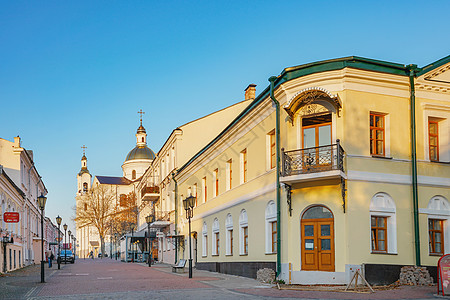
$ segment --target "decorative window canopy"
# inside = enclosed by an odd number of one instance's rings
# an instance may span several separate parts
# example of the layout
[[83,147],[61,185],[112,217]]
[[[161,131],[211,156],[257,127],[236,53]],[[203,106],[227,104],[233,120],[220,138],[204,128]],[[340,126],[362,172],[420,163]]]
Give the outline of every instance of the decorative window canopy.
[[328,91],[322,88],[316,87],[312,87],[310,88],[304,89],[295,94],[286,104],[284,108],[293,121],[295,113],[303,107],[303,106],[308,105],[321,100],[326,101],[332,104],[336,110],[339,116],[339,112],[342,107],[342,104],[337,95],[333,95]]

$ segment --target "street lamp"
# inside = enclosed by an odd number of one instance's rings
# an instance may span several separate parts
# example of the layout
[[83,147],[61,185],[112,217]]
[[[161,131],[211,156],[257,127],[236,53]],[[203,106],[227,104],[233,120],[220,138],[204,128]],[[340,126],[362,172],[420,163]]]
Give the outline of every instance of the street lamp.
[[115,241],[114,244],[115,250],[114,257],[115,255],[115,260],[117,260],[117,255],[118,257],[117,252],[117,240],[118,234],[116,233],[114,233],[115,240],[113,241]]
[[150,225],[155,221],[155,217],[152,213],[151,215],[146,216],[146,219],[145,217],[148,227],[148,235],[149,243],[148,241],[149,248],[148,246],[149,251],[148,262],[148,266],[151,267],[152,251],[152,239],[150,235]]
[[132,249],[131,248],[132,252],[131,250],[132,254],[132,262],[134,262],[134,247],[132,243],[133,243],[133,239],[134,233],[135,224],[133,223],[130,225],[131,229],[132,236],[130,244]]
[[44,210],[47,198],[42,194],[38,198],[38,204],[41,211],[41,283],[43,283],[45,282],[44,277],[44,241],[43,220]]
[[196,198],[192,196],[192,193],[190,196],[183,200],[183,204],[184,208],[186,211],[186,218],[188,219],[189,223],[189,278],[192,278],[192,254],[191,247],[192,249],[191,232],[191,219],[193,216],[193,209],[195,205],[195,202]]
[[73,247],[73,249],[74,261],[76,257],[76,237],[72,235]]
[[58,226],[58,254],[57,259],[58,269],[60,269],[60,227],[62,220],[62,219],[59,215],[56,217],[56,221]]
[[68,238],[69,242],[68,245],[70,251],[71,236],[71,230],[68,230],[67,234],[68,232]]
[[[65,231],[64,238],[64,243],[67,247],[66,240],[66,236],[67,226],[68,228],[67,224],[64,224],[63,227]],[[65,251],[64,253],[65,263],[66,265],[66,251],[63,246],[63,250]]]

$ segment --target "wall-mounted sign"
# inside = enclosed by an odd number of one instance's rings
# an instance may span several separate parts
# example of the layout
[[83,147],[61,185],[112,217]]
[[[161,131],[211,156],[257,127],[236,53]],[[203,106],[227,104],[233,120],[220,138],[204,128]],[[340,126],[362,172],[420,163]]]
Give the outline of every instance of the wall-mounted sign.
[[3,215],[3,219],[5,223],[18,223],[19,221],[19,213],[17,212],[5,212]]

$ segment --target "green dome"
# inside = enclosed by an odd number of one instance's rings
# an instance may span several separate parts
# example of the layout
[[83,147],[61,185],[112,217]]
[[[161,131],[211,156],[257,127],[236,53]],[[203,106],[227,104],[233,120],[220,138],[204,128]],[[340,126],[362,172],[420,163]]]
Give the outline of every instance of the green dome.
[[149,148],[147,146],[141,147],[136,146],[136,147],[129,152],[127,156],[125,161],[140,159],[146,159],[151,160],[155,159],[155,153]]

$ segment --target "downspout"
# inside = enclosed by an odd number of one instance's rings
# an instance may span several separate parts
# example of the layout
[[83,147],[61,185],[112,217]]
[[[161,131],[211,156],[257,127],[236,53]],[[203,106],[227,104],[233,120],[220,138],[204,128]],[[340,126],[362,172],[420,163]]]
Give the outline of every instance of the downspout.
[[416,142],[416,128],[415,105],[415,84],[414,80],[417,69],[417,65],[412,64],[407,66],[407,70],[409,71],[410,95],[410,102],[411,140],[411,154],[412,176],[413,207],[414,223],[415,249],[415,262],[416,266],[421,266],[420,249],[419,224],[418,205],[418,194],[417,171]]
[[276,76],[269,77],[270,85],[270,97],[275,105],[276,109],[276,126],[275,130],[276,142],[276,184],[277,218],[277,256],[276,271],[278,277],[281,273],[281,228],[280,197],[281,199],[280,192],[280,104],[276,99],[274,95],[274,83],[277,78]]
[[[175,178],[175,172],[172,173],[172,178],[175,184],[175,225],[175,235],[177,235],[177,231],[178,215],[178,184]],[[175,239],[176,246],[175,249],[175,263],[177,263],[178,259],[178,247],[177,242],[178,244],[178,238]]]

